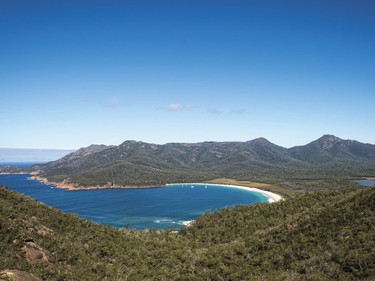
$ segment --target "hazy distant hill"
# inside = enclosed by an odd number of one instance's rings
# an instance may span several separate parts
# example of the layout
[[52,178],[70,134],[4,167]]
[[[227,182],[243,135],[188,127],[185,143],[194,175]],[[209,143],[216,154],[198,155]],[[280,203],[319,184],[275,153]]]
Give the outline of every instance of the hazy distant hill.
[[52,162],[47,163],[43,165],[43,169],[47,169],[56,170],[60,168],[66,169],[67,165],[71,164],[75,167],[71,170],[76,170],[80,166],[84,165],[84,163],[81,163],[81,160],[92,154],[97,153],[109,148],[113,147],[114,146],[98,145],[91,145],[85,148],[81,148],[75,151],[70,153],[59,159]]
[[0,148],[0,162],[42,162],[53,161],[62,157],[74,151],[74,150],[50,149],[32,149]]
[[375,175],[375,145],[365,144],[355,141],[341,139],[330,135],[326,135],[304,146],[295,147],[288,149],[274,144],[263,138],[260,138],[245,142],[206,142],[189,144],[185,143],[172,143],[160,145],[134,141],[126,141],[118,146],[100,146],[94,145],[81,149],[58,160],[37,167],[41,172],[41,176],[57,181],[61,181],[68,178],[72,182],[83,186],[88,185],[154,185],[172,182],[186,182],[208,180],[221,177],[233,178],[243,180],[258,180],[300,178],[316,176],[362,176]]

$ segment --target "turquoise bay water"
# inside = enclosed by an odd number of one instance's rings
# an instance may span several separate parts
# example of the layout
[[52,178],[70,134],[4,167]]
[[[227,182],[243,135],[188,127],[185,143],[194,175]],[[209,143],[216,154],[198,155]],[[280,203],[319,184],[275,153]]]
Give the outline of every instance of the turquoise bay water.
[[207,212],[236,205],[248,205],[260,202],[268,202],[268,198],[260,193],[222,186],[210,185],[175,185],[162,188],[138,189],[107,189],[80,191],[69,191],[61,189],[30,179],[30,175],[0,175],[0,184],[18,192],[29,196],[43,203],[61,210],[67,213],[75,213],[79,216],[97,223],[109,225],[115,227],[128,227],[132,229],[166,228],[178,230],[186,225],[189,221],[193,220]]
[[357,181],[357,183],[363,186],[375,186],[375,182],[371,181]]

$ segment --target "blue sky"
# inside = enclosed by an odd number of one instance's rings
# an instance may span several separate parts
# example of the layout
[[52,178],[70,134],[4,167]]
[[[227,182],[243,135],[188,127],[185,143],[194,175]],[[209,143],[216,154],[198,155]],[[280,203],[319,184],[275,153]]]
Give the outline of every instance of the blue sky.
[[79,148],[94,143],[117,144],[130,139],[156,143],[214,141],[244,141],[263,136],[276,144],[288,147],[305,144],[327,133],[346,139],[352,139],[375,144],[375,1],[318,0],[310,1],[183,1],[141,1],[29,1],[5,0],[0,2],[0,111],[2,117],[0,147],[31,148]]

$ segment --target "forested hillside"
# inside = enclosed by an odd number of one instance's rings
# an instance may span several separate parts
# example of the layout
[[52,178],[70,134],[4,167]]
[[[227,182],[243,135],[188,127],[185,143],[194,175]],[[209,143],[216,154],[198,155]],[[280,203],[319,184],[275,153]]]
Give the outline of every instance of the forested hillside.
[[[321,138],[306,145],[288,149],[276,145],[263,138],[259,138],[248,142],[207,142],[191,144],[175,143],[159,145],[133,141],[126,141],[118,146],[92,146],[83,148],[56,161],[32,167],[30,171],[38,171],[39,175],[52,181],[70,183],[77,186],[150,186],[176,182],[194,182],[212,180],[218,178],[228,178],[261,182],[284,183],[291,187],[302,185],[315,187],[317,180],[328,180],[330,185],[337,180],[341,180],[375,175],[375,145],[365,144],[355,141],[341,139],[330,135],[326,135]],[[327,185],[326,181],[319,185]]]
[[316,192],[270,204],[259,204],[252,206],[241,206],[206,215],[200,218],[190,227],[183,229],[179,233],[151,230],[147,232],[114,229],[80,219],[71,214],[65,214],[5,188],[0,188],[0,270],[19,270],[30,273],[43,280],[375,280],[375,188],[363,187]]

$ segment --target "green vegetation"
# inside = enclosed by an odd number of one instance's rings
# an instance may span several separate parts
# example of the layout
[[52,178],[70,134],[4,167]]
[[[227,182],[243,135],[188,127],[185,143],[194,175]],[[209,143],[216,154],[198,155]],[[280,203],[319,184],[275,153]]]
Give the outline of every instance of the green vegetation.
[[217,184],[232,185],[245,186],[249,187],[256,188],[272,192],[282,195],[285,198],[293,197],[304,193],[304,190],[300,189],[293,189],[280,185],[263,183],[247,181],[241,181],[232,179],[220,178],[221,179],[217,179],[213,180],[207,182],[210,183]]
[[257,204],[253,206],[240,206],[205,215],[199,218],[192,226],[175,233],[168,231],[157,231],[153,229],[147,232],[114,229],[77,218],[75,214],[65,214],[5,188],[0,188],[0,271],[4,269],[14,269],[29,272],[44,280],[374,280],[375,274],[375,188],[343,188],[309,193],[272,204]]
[[84,186],[107,185],[122,186],[151,186],[177,182],[200,182],[224,178],[261,183],[271,183],[281,190],[283,186],[298,192],[342,186],[350,186],[352,178],[365,177],[375,175],[375,145],[361,143],[349,140],[342,140],[333,136],[327,135],[306,145],[287,149],[271,143],[265,139],[261,138],[246,142],[207,142],[191,144],[175,143],[160,145],[131,141],[127,141],[117,147],[95,146],[81,149],[57,161],[33,167],[34,171],[39,170],[41,176],[53,181],[61,182],[65,180],[75,185]]

